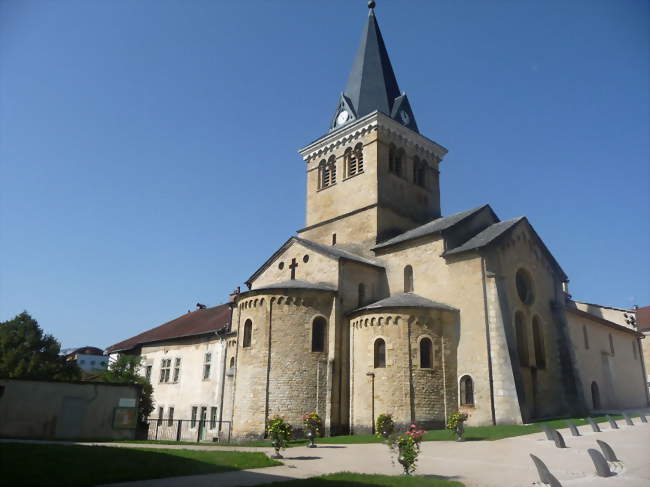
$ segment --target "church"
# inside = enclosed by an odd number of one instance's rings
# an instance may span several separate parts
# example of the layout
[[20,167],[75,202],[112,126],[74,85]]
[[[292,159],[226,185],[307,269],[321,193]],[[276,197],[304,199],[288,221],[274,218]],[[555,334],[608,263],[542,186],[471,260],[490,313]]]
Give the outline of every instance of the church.
[[[440,174],[447,149],[419,132],[414,109],[398,84],[374,13],[374,2],[370,2],[368,16],[353,66],[326,133],[299,151],[306,165],[306,223],[249,276],[246,291],[236,291],[227,305],[197,311],[113,346],[108,351],[141,354],[154,386],[156,402],[176,401],[176,413],[196,416],[203,395],[215,403],[214,418],[231,423],[233,438],[247,438],[263,436],[267,419],[279,414],[300,430],[304,413],[315,411],[323,418],[326,434],[371,433],[377,415],[390,412],[401,429],[414,422],[426,428],[442,428],[450,414],[459,410],[469,413],[469,425],[524,423],[540,418],[583,415],[590,411],[648,406],[649,402],[639,333],[631,318],[633,311],[571,301],[567,276],[526,217],[501,220],[488,204],[450,215],[441,215]],[[179,357],[197,354],[221,365],[218,380],[181,391],[161,393],[169,381],[169,353]],[[197,358],[193,373],[200,377],[202,360]],[[215,389],[212,395],[199,391],[203,386]],[[187,333],[187,320],[193,320],[193,333]],[[150,367],[168,369],[161,375]],[[166,412],[159,404],[159,418]]]

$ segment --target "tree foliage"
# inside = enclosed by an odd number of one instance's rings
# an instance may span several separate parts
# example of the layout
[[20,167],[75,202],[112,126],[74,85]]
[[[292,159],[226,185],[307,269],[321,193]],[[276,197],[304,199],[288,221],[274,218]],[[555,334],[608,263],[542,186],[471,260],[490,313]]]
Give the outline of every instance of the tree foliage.
[[0,377],[17,379],[56,380],[77,380],[81,377],[80,370],[76,363],[68,361],[60,354],[60,343],[51,335],[45,334],[36,321],[26,311],[5,322],[0,322]]
[[142,358],[137,355],[132,355],[120,354],[116,360],[109,363],[108,369],[103,373],[102,377],[106,382],[139,384],[143,386],[138,407],[138,416],[140,422],[144,422],[154,409],[153,397],[153,389],[148,380],[140,375],[141,363]]

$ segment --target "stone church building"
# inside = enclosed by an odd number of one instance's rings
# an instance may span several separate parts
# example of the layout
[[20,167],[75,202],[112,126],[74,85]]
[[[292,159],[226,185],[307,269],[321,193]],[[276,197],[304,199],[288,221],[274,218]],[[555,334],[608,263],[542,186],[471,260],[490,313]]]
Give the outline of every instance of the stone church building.
[[[469,425],[520,423],[546,417],[583,414],[593,409],[646,407],[648,400],[640,343],[641,333],[621,318],[603,315],[602,308],[570,301],[567,276],[526,217],[502,221],[488,204],[450,215],[441,215],[440,174],[447,149],[419,132],[413,107],[399,87],[372,7],[349,78],[336,106],[328,132],[299,151],[306,165],[306,225],[290,238],[247,280],[248,291],[232,294],[229,319],[219,335],[209,328],[209,340],[223,343],[218,361],[224,363],[221,382],[213,386],[219,393],[219,418],[231,422],[234,437],[262,436],[268,418],[280,414],[300,429],[303,413],[316,410],[324,420],[327,434],[370,433],[376,416],[390,412],[401,427],[415,422],[427,428],[442,427],[450,413],[461,409],[470,413]],[[197,350],[195,341],[173,333],[162,340],[154,340],[155,349]],[[147,355],[145,340],[127,346],[114,345],[110,350]]]

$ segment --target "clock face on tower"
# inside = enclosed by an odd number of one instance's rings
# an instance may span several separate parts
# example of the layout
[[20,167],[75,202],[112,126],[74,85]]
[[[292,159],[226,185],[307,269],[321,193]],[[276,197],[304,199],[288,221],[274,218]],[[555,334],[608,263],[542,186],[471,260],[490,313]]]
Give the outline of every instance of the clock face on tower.
[[410,118],[408,114],[405,110],[401,110],[400,113],[400,117],[403,124],[404,125],[408,125],[410,121]]
[[349,114],[347,110],[342,110],[338,115],[336,121],[336,125],[341,125],[345,123],[349,118]]

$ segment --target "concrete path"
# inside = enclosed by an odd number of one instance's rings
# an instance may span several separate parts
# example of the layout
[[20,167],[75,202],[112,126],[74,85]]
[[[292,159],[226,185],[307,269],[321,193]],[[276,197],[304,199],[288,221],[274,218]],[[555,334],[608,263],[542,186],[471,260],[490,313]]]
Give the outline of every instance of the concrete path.
[[[516,487],[541,485],[535,468],[529,456],[530,452],[542,459],[564,487],[600,486],[607,487],[646,487],[650,485],[650,423],[642,423],[635,417],[635,426],[626,426],[623,421],[618,421],[620,430],[610,430],[608,423],[600,423],[602,433],[592,433],[590,426],[579,426],[581,437],[572,437],[568,429],[561,430],[568,448],[559,449],[541,433],[494,441],[442,442],[423,442],[416,473],[461,481],[468,487]],[[285,458],[283,466],[215,474],[199,475],[110,484],[104,487],[214,487],[249,486],[343,471],[398,475],[402,468],[395,462],[387,446],[382,444],[360,444],[356,445],[322,445],[315,449],[296,447],[284,451]],[[597,449],[596,438],[609,443],[623,464],[616,468],[614,477],[598,478],[586,450],[591,447]],[[98,443],[103,446],[214,450],[221,448],[212,446]],[[269,448],[239,447],[222,447],[229,450],[272,452]]]
[[[606,423],[601,423],[602,433],[593,433],[588,425],[579,427],[581,437],[572,437],[568,429],[561,430],[568,448],[559,449],[541,433],[494,441],[448,442],[423,442],[417,473],[461,481],[468,487],[516,487],[540,485],[536,470],[529,456],[531,452],[544,461],[551,471],[565,487],[599,486],[608,487],[626,486],[633,487],[646,487],[650,485],[650,423],[642,424],[635,418],[635,426],[627,426],[619,420],[619,430],[610,430]],[[170,487],[174,486],[211,487],[248,486],[290,479],[306,478],[323,474],[344,471],[366,473],[401,474],[401,467],[392,461],[392,456],[387,446],[380,444],[357,445],[324,445],[314,449],[299,447],[286,450],[283,466],[244,471],[113,484],[112,487]],[[613,477],[602,478],[595,476],[595,470],[586,451],[589,447],[597,449],[596,438],[609,443],[623,463]]]

